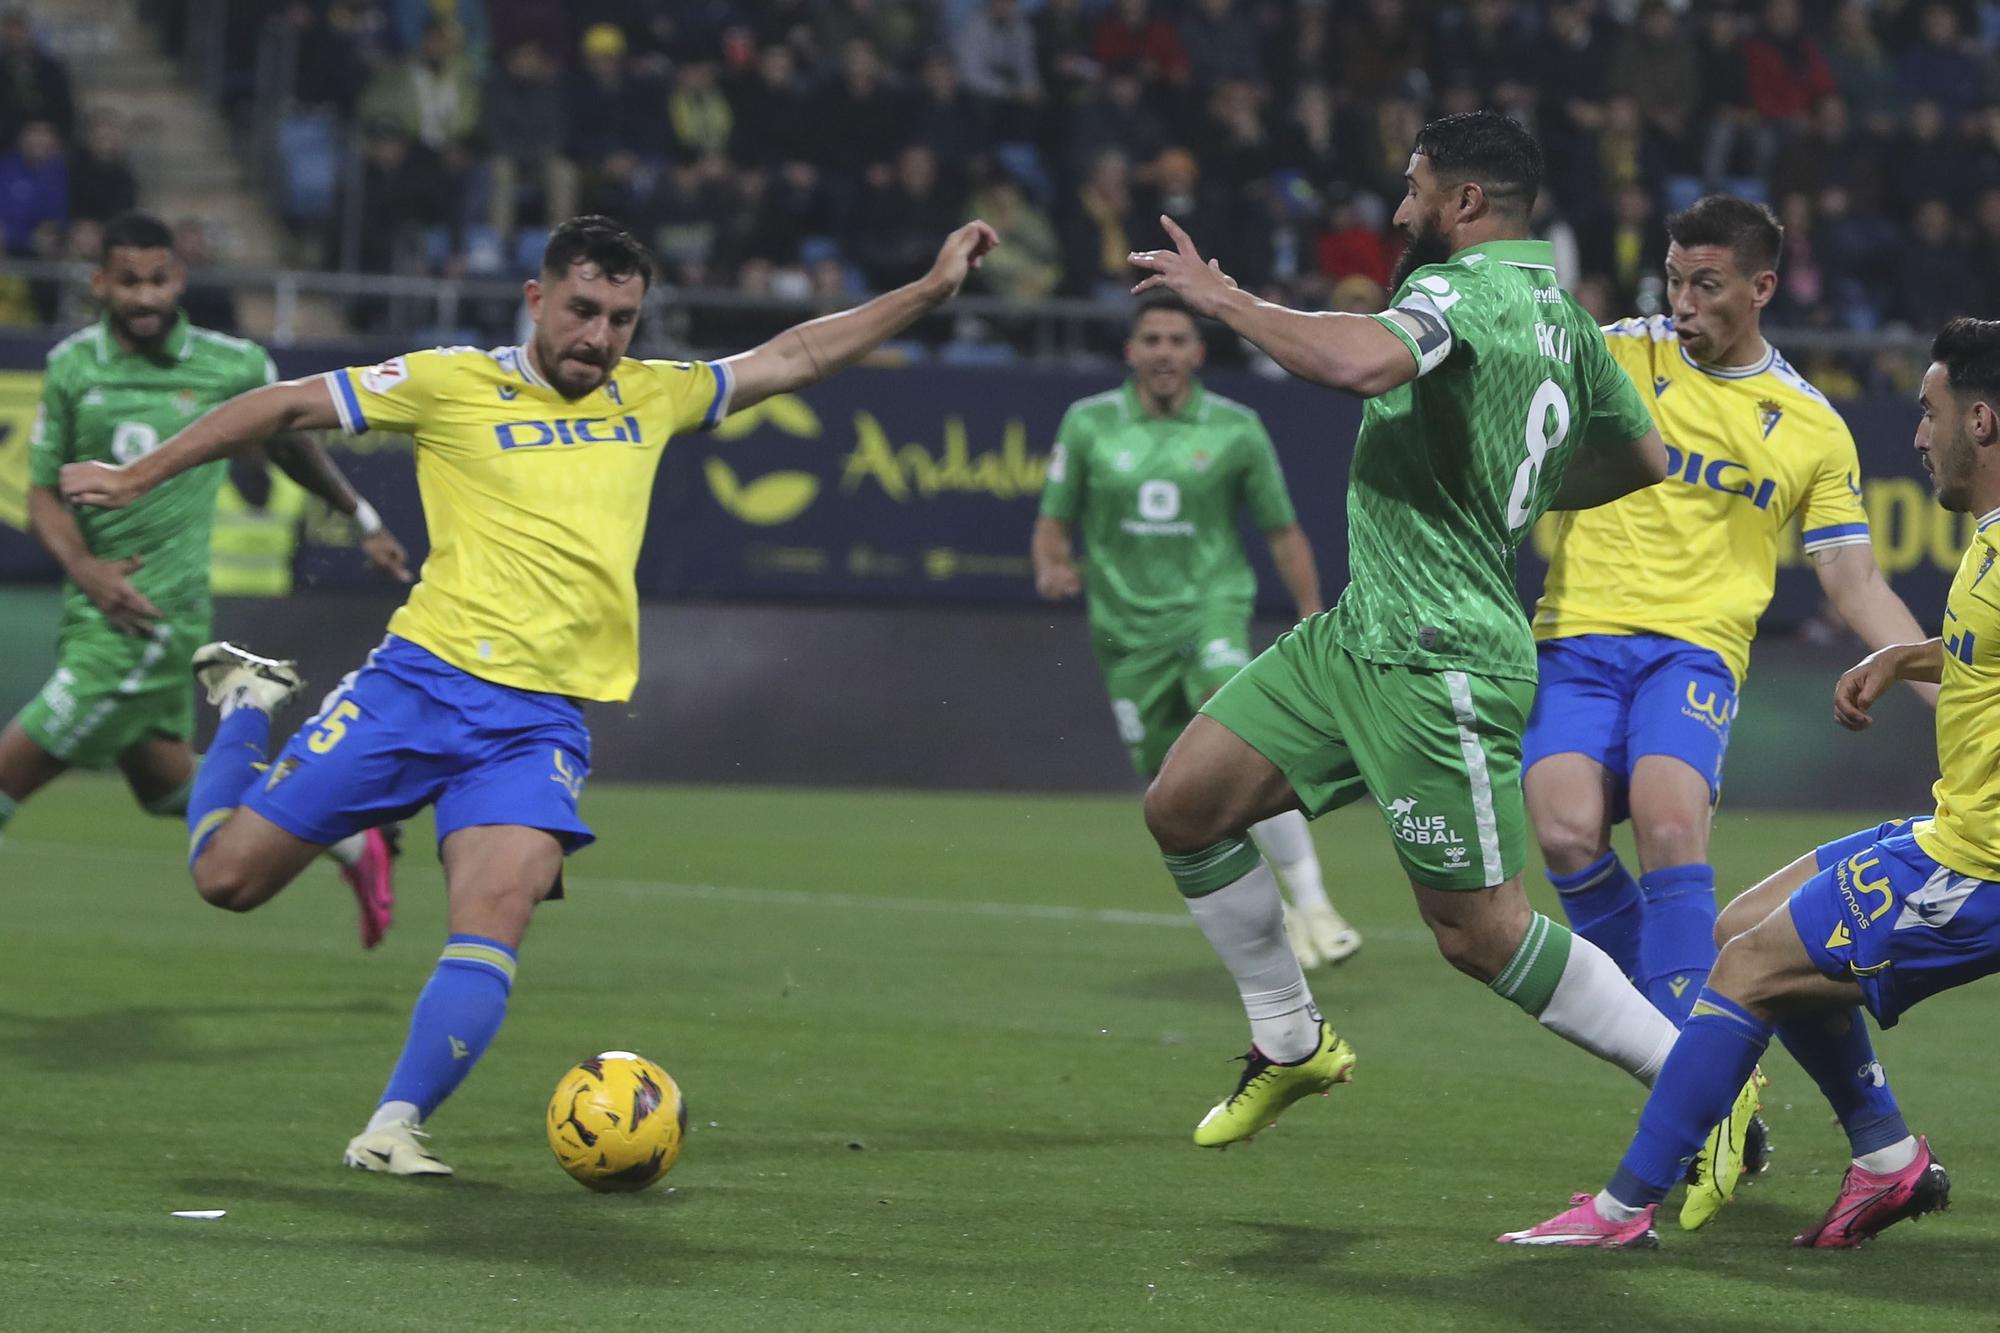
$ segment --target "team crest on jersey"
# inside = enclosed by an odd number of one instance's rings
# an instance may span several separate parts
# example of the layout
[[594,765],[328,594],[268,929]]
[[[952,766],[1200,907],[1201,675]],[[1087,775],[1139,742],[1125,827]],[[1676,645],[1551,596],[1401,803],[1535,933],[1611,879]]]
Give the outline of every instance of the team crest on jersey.
[[1763,437],[1768,439],[1783,415],[1783,408],[1774,400],[1766,399],[1760,401],[1757,406]]
[[1131,450],[1122,450],[1113,458],[1113,465],[1117,471],[1130,472],[1136,465],[1136,458]]
[[383,362],[364,371],[361,378],[364,386],[372,393],[386,394],[408,379],[407,359],[399,356]]
[[175,404],[179,412],[183,415],[192,415],[197,409],[197,397],[191,389],[182,389],[174,397]]
[[1214,460],[1209,452],[1204,449],[1198,449],[1190,456],[1190,464],[1199,472],[1205,472]]
[[1662,396],[1671,385],[1671,378],[1664,376],[1655,376],[1653,382],[1656,400]]

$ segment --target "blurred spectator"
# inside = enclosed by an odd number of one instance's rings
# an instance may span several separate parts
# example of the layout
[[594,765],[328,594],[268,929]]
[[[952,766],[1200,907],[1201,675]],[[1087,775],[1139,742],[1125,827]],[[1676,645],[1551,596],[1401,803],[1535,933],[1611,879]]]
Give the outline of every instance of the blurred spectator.
[[879,181],[886,178],[885,168],[908,131],[902,98],[894,90],[873,46],[857,38],[843,48],[840,75],[824,92],[814,120],[820,138],[812,159],[826,169],[854,176],[869,174]]
[[1248,81],[1226,80],[1213,85],[1207,100],[1206,114],[1192,137],[1197,160],[1207,164],[1210,187],[1233,198],[1245,192],[1263,193],[1267,179],[1277,164],[1274,147],[1265,124],[1259,86]]
[[1578,303],[1590,317],[1601,325],[1629,316],[1632,312],[1618,304],[1609,282],[1603,275],[1593,273],[1585,276],[1577,282],[1573,294]]
[[716,66],[706,59],[683,63],[676,72],[667,101],[667,116],[677,150],[684,157],[720,156],[728,152],[733,128],[733,112],[718,83]]
[[1896,278],[1892,315],[1919,332],[1929,332],[1954,316],[1973,313],[1970,305],[1980,294],[1969,289],[1970,257],[1956,239],[1952,206],[1942,198],[1930,198],[1917,205],[1909,240],[1903,248]]
[[1446,81],[1462,80],[1483,94],[1502,82],[1516,78],[1533,65],[1533,48],[1526,38],[1514,0],[1469,0],[1457,25],[1442,26],[1437,53],[1432,65],[1434,76]]
[[771,166],[781,163],[809,164],[817,138],[814,99],[804,80],[798,75],[793,47],[775,42],[760,49],[753,73],[733,85],[732,102],[736,132],[731,148],[733,160],[752,166]]
[[1146,100],[1144,86],[1135,70],[1126,70],[1113,74],[1099,85],[1095,95],[1081,107],[1073,118],[1069,146],[1077,164],[1092,164],[1105,152],[1120,152],[1142,160],[1152,160],[1168,143],[1168,130],[1162,118]]
[[1040,66],[1036,51],[1034,30],[1022,13],[1019,0],[985,0],[985,4],[959,27],[954,45],[960,79],[969,92],[1011,108],[1033,108],[1043,96]]
[[928,271],[936,255],[939,239],[964,221],[963,201],[947,189],[940,176],[936,157],[928,147],[912,144],[899,152],[891,181],[872,189],[863,197],[847,248],[875,290],[886,290],[914,280]]
[[1127,260],[1134,248],[1135,229],[1129,165],[1123,153],[1108,148],[1093,157],[1088,175],[1077,190],[1066,213],[1062,229],[1066,285],[1074,295],[1114,298],[1128,291],[1135,278]]
[[1094,29],[1091,55],[1107,72],[1134,72],[1148,84],[1185,83],[1190,73],[1189,57],[1173,25],[1152,11],[1150,0],[1114,0]]
[[962,181],[969,172],[975,171],[991,149],[993,141],[976,100],[960,86],[959,70],[949,53],[939,48],[927,54],[922,63],[919,86],[911,113],[913,141],[931,149],[948,174]]
[[909,67],[935,42],[934,5],[928,0],[827,0],[818,31],[822,50],[840,51],[850,40],[867,40],[887,62],[898,67]]
[[1193,0],[1179,25],[1180,41],[1187,52],[1194,81],[1204,87],[1226,80],[1260,84],[1263,74],[1258,28],[1255,22],[1235,0]]
[[1843,98],[1828,95],[1817,104],[1810,130],[1789,140],[1774,159],[1770,181],[1772,193],[1780,197],[1795,192],[1811,192],[1829,186],[1843,187],[1858,207],[1871,210],[1878,207],[1883,192],[1879,160],[1874,144],[1854,134]]
[[1320,272],[1338,283],[1346,278],[1358,276],[1367,279],[1379,287],[1386,286],[1394,259],[1379,220],[1369,220],[1351,189],[1343,185],[1334,188],[1328,195],[1325,226],[1316,239],[1316,262]]
[[422,268],[415,260],[422,252],[419,234],[424,227],[446,223],[450,213],[450,184],[437,168],[434,156],[420,152],[414,142],[391,123],[378,123],[368,129],[363,151],[362,216],[359,239],[359,258],[363,268],[375,272],[406,272]]
[[1890,175],[1896,204],[1906,218],[1912,215],[1919,201],[1936,195],[1960,202],[1967,197],[1972,181],[1962,149],[1947,137],[1943,111],[1937,102],[1925,98],[1911,107],[1904,136],[1893,146]]
[[26,9],[15,7],[0,13],[0,143],[14,143],[30,121],[42,121],[52,126],[63,141],[70,139],[76,124],[69,77],[62,64],[36,45]]
[[198,218],[188,217],[177,220],[173,227],[175,253],[192,273],[180,303],[194,324],[234,336],[239,326],[233,289],[199,280],[200,272],[212,265],[213,261],[206,225]]
[[1388,293],[1380,282],[1361,274],[1351,274],[1337,282],[1331,292],[1327,308],[1338,312],[1362,314],[1380,313],[1387,307]]
[[1420,75],[1427,68],[1429,51],[1424,31],[1413,19],[1407,0],[1359,0],[1341,7],[1342,20],[1328,47],[1335,72],[1335,84],[1344,95],[1363,108],[1376,104],[1399,86],[1407,87],[1412,74]]
[[576,213],[577,180],[573,164],[564,156],[564,101],[559,68],[538,40],[525,40],[507,51],[502,68],[491,77],[483,102],[482,139],[494,151],[488,165],[491,182],[489,224],[499,236],[511,235],[521,216],[550,225]]
[[1817,42],[1804,31],[1798,0],[1765,0],[1760,27],[1741,46],[1752,109],[1766,121],[1775,124],[1803,122],[1817,100],[1837,92],[1837,84]]
[[582,68],[571,82],[566,98],[567,152],[586,170],[599,165],[613,152],[660,152],[666,147],[657,87],[634,77],[627,64],[628,40],[623,30],[615,24],[599,23],[585,29],[581,39]]
[[1635,24],[1619,42],[1609,68],[1609,85],[1632,99],[1640,109],[1648,130],[1657,137],[1672,169],[1685,172],[1694,166],[1693,123],[1702,92],[1701,69],[1695,44],[1664,0],[1649,0],[1641,7]]
[[1898,69],[1871,26],[1869,8],[1865,0],[1843,0],[1834,16],[1832,38],[1826,53],[1827,61],[1853,117],[1872,135],[1888,132],[1902,106]]
[[1085,88],[1099,78],[1102,70],[1089,54],[1094,23],[1084,11],[1082,0],[1046,0],[1031,19],[1038,76],[1045,95],[1066,106],[1080,101]]
[[1030,202],[1018,184],[1008,177],[996,178],[973,197],[969,212],[993,225],[1003,243],[985,257],[978,272],[979,282],[988,293],[1008,299],[1033,300],[1054,295],[1063,275],[1061,246],[1051,220]]
[[106,112],[90,116],[83,146],[71,156],[69,180],[69,210],[71,217],[101,222],[135,207],[138,189],[130,164],[122,119]]
[[0,157],[0,234],[4,234],[8,254],[52,256],[60,249],[63,226],[68,217],[68,170],[55,127],[45,120],[29,121],[19,132],[16,150]]
[[363,90],[356,110],[363,123],[389,125],[435,154],[469,138],[479,124],[479,92],[473,65],[458,49],[454,30],[434,20],[424,27],[420,46],[411,57],[384,66]]
[[1919,39],[1901,51],[1896,64],[1902,92],[1906,99],[1927,98],[1938,103],[1947,116],[1955,120],[1973,111],[1983,100],[1983,75],[1978,63],[1966,50],[1959,32],[1959,16],[1951,4],[1927,3],[1921,11]]
[[1316,190],[1324,191],[1344,175],[1343,156],[1335,137],[1335,114],[1331,93],[1324,82],[1310,81],[1299,86],[1285,115],[1274,136],[1274,152],[1278,165],[1286,171],[1295,172]]
[[1976,276],[1981,294],[1977,309],[1989,316],[2000,309],[2000,185],[1984,189],[1979,197],[1975,212],[1972,249]]
[[1596,180],[1599,197],[1609,198],[1626,185],[1636,184],[1650,189],[1665,175],[1663,165],[1647,134],[1639,105],[1633,98],[1621,94],[1608,98],[1603,105],[1603,121],[1597,135]]
[[1665,252],[1665,233],[1647,189],[1636,183],[1619,188],[1614,198],[1610,227],[1597,235],[1595,244],[1584,247],[1583,261],[1589,270],[1603,275],[1610,283],[1615,306],[1629,312],[1639,309],[1639,292],[1642,281],[1655,273]]
[[1829,323],[1832,291],[1838,287],[1838,274],[1827,271],[1815,229],[1815,215],[1812,197],[1802,190],[1783,195],[1777,210],[1784,231],[1782,263],[1779,268],[1778,290],[1766,314],[1773,324],[1791,327],[1810,327]]

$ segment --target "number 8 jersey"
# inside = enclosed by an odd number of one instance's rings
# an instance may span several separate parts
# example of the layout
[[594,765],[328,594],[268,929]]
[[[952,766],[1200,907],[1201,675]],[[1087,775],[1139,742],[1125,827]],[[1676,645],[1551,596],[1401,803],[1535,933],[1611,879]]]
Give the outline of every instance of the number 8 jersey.
[[1548,243],[1508,239],[1474,246],[1413,273],[1378,320],[1406,343],[1418,362],[1418,379],[1368,401],[1351,466],[1347,500],[1350,581],[1334,609],[1338,641],[1352,654],[1379,663],[1532,680],[1537,676],[1534,643],[1515,588],[1515,550],[1554,496],[1574,450],[1623,446],[1645,434],[1652,422],[1641,396],[1611,357],[1596,323],[1558,286]]

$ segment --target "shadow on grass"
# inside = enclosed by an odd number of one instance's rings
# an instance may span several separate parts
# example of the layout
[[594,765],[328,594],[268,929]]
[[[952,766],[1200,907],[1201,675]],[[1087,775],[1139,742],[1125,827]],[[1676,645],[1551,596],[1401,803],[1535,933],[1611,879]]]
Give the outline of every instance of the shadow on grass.
[[406,1006],[390,999],[356,998],[328,1004],[255,1004],[186,1006],[135,1006],[80,1014],[53,1016],[0,1010],[0,1057],[0,1061],[16,1059],[51,1069],[73,1069],[82,1052],[94,1063],[157,1064],[223,1063],[257,1056],[263,1047],[220,1035],[198,1038],[187,1027],[192,1019],[240,1017],[249,1020],[267,1020],[277,1015],[297,1015],[317,1018],[376,1017],[405,1011]]

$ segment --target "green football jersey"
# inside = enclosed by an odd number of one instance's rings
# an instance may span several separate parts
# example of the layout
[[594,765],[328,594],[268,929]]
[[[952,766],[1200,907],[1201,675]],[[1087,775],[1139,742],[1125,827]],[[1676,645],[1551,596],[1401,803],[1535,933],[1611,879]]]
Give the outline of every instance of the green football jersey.
[[1607,350],[1597,324],[1558,286],[1550,244],[1512,239],[1469,247],[1446,263],[1418,268],[1378,320],[1407,343],[1418,362],[1418,379],[1367,401],[1352,463],[1347,498],[1350,581],[1334,609],[1339,640],[1352,654],[1375,662],[1534,680],[1537,655],[1515,586],[1515,550],[1550,503],[1576,447],[1620,447],[1645,434],[1652,422],[1642,399]]
[[[125,464],[147,454],[209,409],[244,391],[272,382],[277,377],[269,355],[254,343],[194,327],[181,312],[155,357],[122,350],[105,320],[71,335],[49,351],[30,451],[30,480],[35,485],[56,489],[62,464],[87,461]],[[217,495],[228,468],[220,461],[182,472],[124,510],[79,510],[78,521],[89,550],[101,559],[145,558],[131,580],[172,621],[206,621],[209,615],[210,536]],[[102,618],[75,585],[66,583],[64,627]]]
[[1084,577],[1090,623],[1100,643],[1119,651],[1159,644],[1195,630],[1212,608],[1239,606],[1247,619],[1255,593],[1255,577],[1242,549],[1237,514],[1246,505],[1258,529],[1269,532],[1296,521],[1271,440],[1254,411],[1195,384],[1180,412],[1170,417],[1148,416],[1130,383],[1074,403],[1063,416],[1039,512],[1079,526],[1085,547]]

